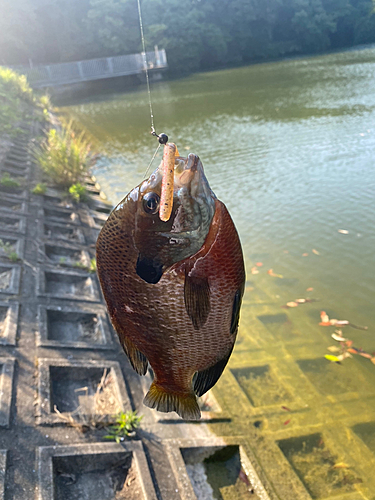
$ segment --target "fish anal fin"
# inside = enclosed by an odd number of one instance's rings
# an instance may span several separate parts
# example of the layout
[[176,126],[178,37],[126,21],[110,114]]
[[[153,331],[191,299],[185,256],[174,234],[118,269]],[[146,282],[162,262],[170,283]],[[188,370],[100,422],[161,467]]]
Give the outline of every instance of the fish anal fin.
[[151,384],[150,388],[143,401],[144,405],[162,412],[168,412],[175,411],[179,416],[185,420],[200,420],[201,415],[195,394],[193,392],[185,393],[181,393],[171,392],[159,385],[155,381]]
[[200,397],[213,387],[216,383],[222,374],[227,364],[233,350],[233,345],[228,355],[227,355],[211,367],[203,371],[196,373],[193,379],[193,387],[196,395]]
[[147,371],[148,365],[148,361],[145,355],[137,349],[133,342],[127,338],[121,338],[121,342],[125,352],[134,370],[140,375],[145,375]]
[[184,294],[185,307],[195,329],[198,330],[206,323],[210,310],[210,290],[209,283],[207,278],[190,275],[187,273],[185,277]]

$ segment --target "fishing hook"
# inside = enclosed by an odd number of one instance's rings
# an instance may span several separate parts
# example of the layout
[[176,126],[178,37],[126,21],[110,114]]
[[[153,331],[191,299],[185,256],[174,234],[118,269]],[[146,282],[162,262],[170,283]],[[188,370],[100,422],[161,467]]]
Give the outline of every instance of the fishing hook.
[[162,132],[159,136],[156,132],[154,128],[155,127],[151,127],[151,135],[157,137],[160,144],[163,145],[167,144],[168,140],[168,136]]

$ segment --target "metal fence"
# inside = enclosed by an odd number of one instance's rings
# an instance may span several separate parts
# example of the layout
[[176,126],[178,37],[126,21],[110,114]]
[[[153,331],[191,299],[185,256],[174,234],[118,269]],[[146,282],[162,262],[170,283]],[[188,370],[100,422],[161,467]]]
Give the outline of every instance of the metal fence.
[[[146,70],[144,53],[119,56],[48,65],[37,65],[32,67],[24,66],[11,66],[15,70],[26,75],[31,86],[36,87],[46,87],[87,81],[135,74],[140,74]],[[155,51],[150,52],[146,52],[147,66],[149,70],[162,70],[168,67],[165,49],[159,50],[156,47]]]

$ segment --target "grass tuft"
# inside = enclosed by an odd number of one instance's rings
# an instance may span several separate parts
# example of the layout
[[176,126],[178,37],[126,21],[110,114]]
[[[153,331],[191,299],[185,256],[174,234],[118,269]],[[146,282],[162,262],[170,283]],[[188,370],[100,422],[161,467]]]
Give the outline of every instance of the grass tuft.
[[[94,164],[94,156],[92,153],[90,143],[84,138],[84,133],[76,134],[71,122],[61,130],[53,129],[49,130],[46,139],[35,152],[35,156],[40,165],[43,170],[57,186],[64,188],[69,188],[76,184],[80,184],[83,180],[89,169]],[[76,191],[80,196],[80,190]]]
[[2,250],[7,258],[12,262],[16,262],[20,259],[19,258],[18,254],[14,251],[12,245],[8,242],[4,242],[1,238],[0,240],[0,250]]
[[0,179],[0,185],[6,188],[18,188],[20,187],[20,183],[11,177],[10,178],[10,174],[8,172],[4,172],[4,173]]
[[36,195],[43,195],[45,194],[47,189],[47,185],[44,183],[39,183],[32,189],[32,193]]
[[109,434],[103,437],[109,440],[113,440],[117,443],[123,442],[125,438],[130,436],[140,425],[143,416],[138,416],[135,411],[131,411],[127,412],[123,412],[119,413],[116,417],[115,423],[108,427]]
[[88,200],[88,194],[86,188],[79,183],[76,183],[69,187],[69,193],[73,200],[74,201],[78,203],[83,202]]

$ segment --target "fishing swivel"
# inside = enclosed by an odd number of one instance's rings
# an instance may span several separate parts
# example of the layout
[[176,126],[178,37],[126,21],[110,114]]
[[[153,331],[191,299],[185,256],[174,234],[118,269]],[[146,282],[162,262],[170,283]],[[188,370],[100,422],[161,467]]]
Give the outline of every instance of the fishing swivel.
[[151,135],[158,137],[158,140],[161,145],[163,145],[167,144],[168,140],[168,136],[162,132],[159,136],[156,132],[153,126],[151,129]]

